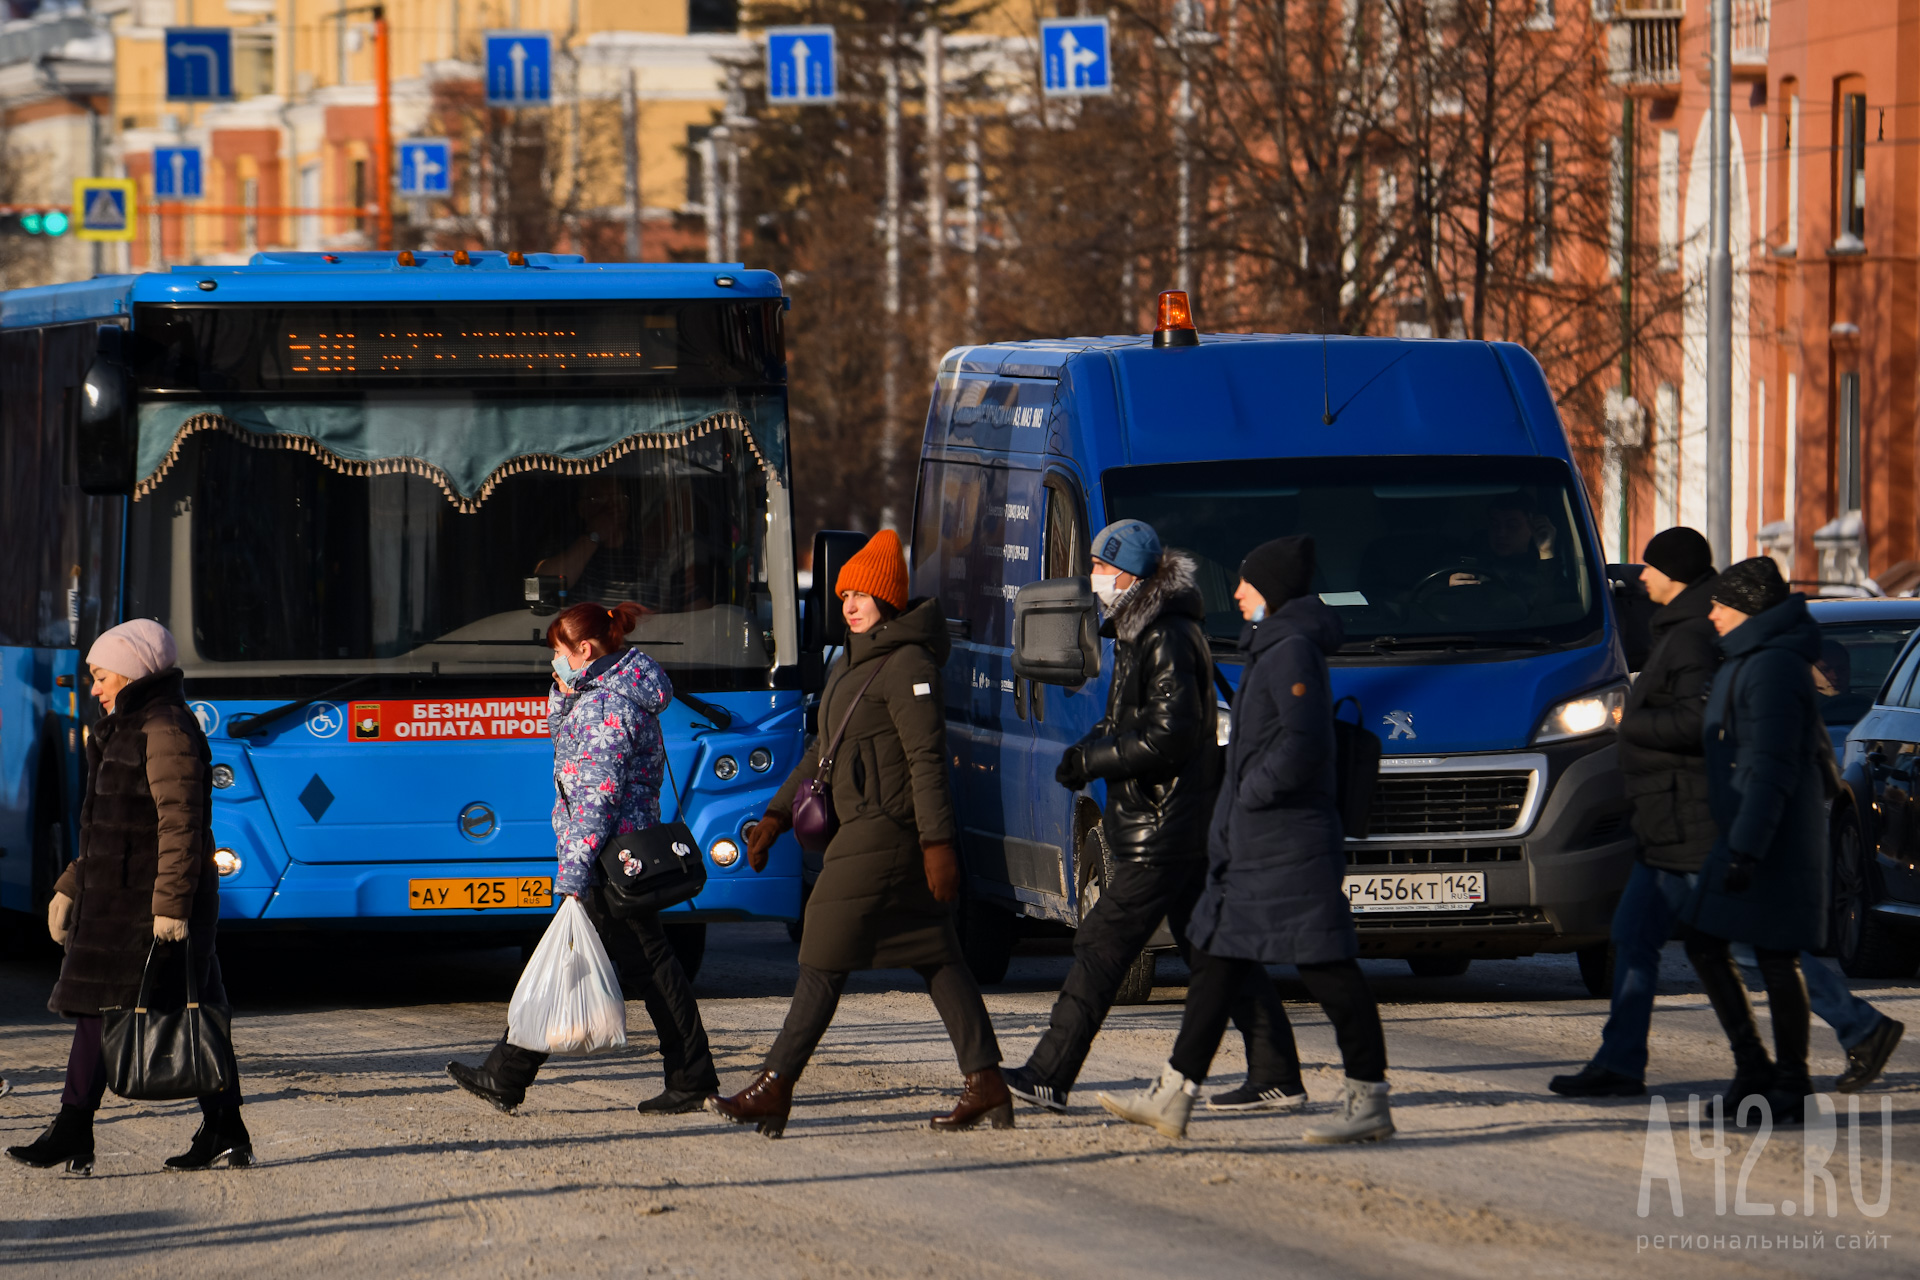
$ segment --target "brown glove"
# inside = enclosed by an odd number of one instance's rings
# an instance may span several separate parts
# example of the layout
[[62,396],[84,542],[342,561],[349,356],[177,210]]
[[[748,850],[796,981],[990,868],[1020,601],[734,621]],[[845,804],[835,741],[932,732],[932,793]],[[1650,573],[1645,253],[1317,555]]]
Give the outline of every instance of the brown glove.
[[62,893],[55,893],[49,902],[48,913],[49,934],[56,945],[64,946],[72,921],[75,900]]
[[157,941],[174,943],[187,941],[189,935],[188,920],[157,915],[153,919],[154,936]]
[[792,827],[791,814],[775,811],[769,811],[747,831],[747,860],[751,869],[756,873],[762,872],[768,864],[769,851],[779,836]]
[[925,877],[933,897],[940,903],[949,904],[959,900],[961,888],[961,867],[954,844],[949,841],[923,843],[923,864]]

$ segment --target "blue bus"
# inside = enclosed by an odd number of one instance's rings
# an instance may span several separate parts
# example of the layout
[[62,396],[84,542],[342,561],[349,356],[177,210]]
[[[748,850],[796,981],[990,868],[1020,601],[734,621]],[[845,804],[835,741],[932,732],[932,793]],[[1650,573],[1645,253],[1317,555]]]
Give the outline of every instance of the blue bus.
[[[953,638],[946,709],[971,890],[962,936],[977,972],[1001,971],[1019,919],[1073,927],[1098,896],[1103,880],[1099,786],[1071,795],[1052,778],[1061,753],[1104,714],[1106,691],[1089,621],[1048,632],[1088,648],[1083,670],[1071,654],[1058,681],[1029,679],[1014,668],[1016,599],[1024,585],[1088,574],[1090,532],[1117,518],[1139,517],[1198,560],[1215,658],[1228,686],[1238,679],[1241,620],[1231,596],[1242,556],[1261,541],[1309,532],[1318,546],[1317,592],[1341,614],[1349,641],[1333,662],[1334,691],[1383,739],[1384,755],[1368,834],[1348,841],[1348,887],[1365,955],[1405,958],[1417,974],[1461,973],[1474,958],[1575,950],[1590,991],[1607,991],[1609,918],[1635,853],[1613,738],[1629,675],[1592,513],[1544,376],[1524,349],[1499,343],[1192,333],[1180,345],[1148,336],[1001,343],[953,350],[939,370],[925,435],[911,552],[915,593],[943,599]],[[1145,998],[1152,954],[1139,960],[1122,998]]]
[[801,646],[790,501],[782,288],[774,275],[730,265],[597,265],[572,254],[260,253],[247,264],[115,277],[0,294],[0,544],[10,548],[0,599],[0,899],[10,932],[33,936],[53,879],[72,856],[91,701],[82,657],[95,634],[124,618],[155,617],[176,635],[188,698],[212,744],[222,915],[228,926],[449,929],[527,935],[552,911],[551,754],[546,738],[547,624],[570,600],[637,601],[647,611],[630,638],[669,672],[678,696],[662,720],[687,819],[710,863],[707,889],[674,915],[683,956],[697,965],[707,920],[796,920],[800,902],[799,849],[783,840],[763,876],[746,870],[740,835],[799,757],[804,720]]

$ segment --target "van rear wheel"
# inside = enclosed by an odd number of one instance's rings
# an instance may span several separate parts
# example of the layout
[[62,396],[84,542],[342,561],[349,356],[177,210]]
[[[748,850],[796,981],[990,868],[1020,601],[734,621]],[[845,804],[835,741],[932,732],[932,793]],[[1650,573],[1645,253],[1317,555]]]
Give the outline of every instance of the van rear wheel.
[[1114,1005],[1143,1005],[1150,1001],[1157,974],[1157,956],[1152,952],[1143,950],[1132,962],[1124,974],[1114,1000]]

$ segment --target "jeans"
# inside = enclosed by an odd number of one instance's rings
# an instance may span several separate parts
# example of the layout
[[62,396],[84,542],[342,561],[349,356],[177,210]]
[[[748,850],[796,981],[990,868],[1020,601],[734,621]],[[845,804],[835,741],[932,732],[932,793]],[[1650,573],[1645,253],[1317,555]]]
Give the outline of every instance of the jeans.
[[[603,901],[604,886],[595,886],[579,899],[618,972],[623,990],[630,997],[636,994],[643,1000],[659,1041],[667,1090],[710,1093],[718,1090],[718,1079],[709,1040],[689,982],[655,913],[626,918],[612,916]],[[510,1044],[503,1035],[483,1067],[510,1090],[524,1091],[532,1082],[549,1055]]]
[[[1181,1029],[1169,1061],[1188,1081],[1204,1082],[1227,1024],[1231,1006],[1242,997],[1243,986],[1251,977],[1272,989],[1272,981],[1259,961],[1216,957],[1195,948],[1190,955],[1191,976]],[[1387,1063],[1383,1031],[1375,1003],[1355,960],[1296,965],[1309,994],[1323,1007],[1333,1025],[1348,1079],[1384,1082]],[[1295,1053],[1291,1028],[1281,1005],[1279,1028],[1289,1053]]]
[[[969,1075],[998,1066],[1002,1058],[993,1028],[978,987],[970,971],[961,963],[915,967],[925,983],[946,1027],[962,1072]],[[795,992],[780,1034],[766,1060],[765,1067],[792,1081],[802,1073],[832,1020],[849,974],[822,970],[802,964]]]
[[[1050,1027],[1031,1054],[1026,1068],[1040,1082],[1064,1092],[1071,1090],[1118,991],[1125,972],[1153,934],[1162,918],[1167,919],[1183,952],[1187,950],[1185,930],[1189,915],[1204,885],[1207,864],[1198,860],[1189,863],[1161,864],[1120,861],[1111,864],[1106,888],[1075,934],[1075,960],[1052,1009]],[[1241,1030],[1246,1047],[1249,1082],[1261,1088],[1279,1086],[1291,1095],[1303,1091],[1299,1063],[1282,1002],[1263,971],[1246,973],[1231,1002],[1231,1019]]]
[[[1844,1049],[1849,1051],[1866,1039],[1880,1024],[1885,1016],[1868,1002],[1854,995],[1847,986],[1843,975],[1825,962],[1809,953],[1802,953],[1800,964],[1813,1013],[1829,1024]],[[1743,970],[1758,971],[1758,964],[1752,946],[1736,942],[1733,946],[1733,957]]]
[[[89,1112],[96,1111],[103,1099],[107,1084],[103,1045],[103,1018],[98,1015],[77,1016],[62,1095],[62,1105],[79,1107]],[[202,1002],[211,1005],[226,1005],[228,1000],[217,954],[196,957],[200,965],[196,980]],[[221,1092],[197,1099],[204,1114],[210,1117],[223,1109],[238,1109],[242,1104],[237,1062],[229,1061],[229,1086]]]
[[1614,973],[1610,1012],[1593,1065],[1638,1080],[1645,1078],[1648,1053],[1648,1038],[1661,954],[1692,892],[1695,877],[1637,863],[1614,912],[1611,931],[1614,950]]

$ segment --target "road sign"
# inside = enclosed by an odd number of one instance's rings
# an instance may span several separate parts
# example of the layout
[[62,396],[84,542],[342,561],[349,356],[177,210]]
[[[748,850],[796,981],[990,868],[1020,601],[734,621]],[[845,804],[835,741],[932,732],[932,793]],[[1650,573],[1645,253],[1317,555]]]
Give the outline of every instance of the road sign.
[[166,78],[166,98],[170,101],[225,101],[234,98],[232,83],[232,34],[230,28],[166,28],[164,35]]
[[129,179],[82,178],[74,180],[73,227],[75,235],[82,240],[107,241],[132,241],[135,237],[136,201],[134,181]]
[[1041,25],[1044,94],[1049,97],[1103,95],[1112,92],[1109,29],[1107,18],[1083,18],[1045,19]]
[[547,104],[551,97],[551,35],[541,31],[488,31],[484,36],[486,57],[487,101],[490,106],[515,107]]
[[156,199],[198,199],[203,195],[201,155],[197,148],[155,148],[153,155],[153,194]]
[[766,32],[768,99],[771,104],[832,103],[836,95],[836,51],[834,27],[820,26],[769,27]]
[[450,141],[444,138],[407,139],[399,143],[399,192],[404,197],[444,196],[450,194]]

